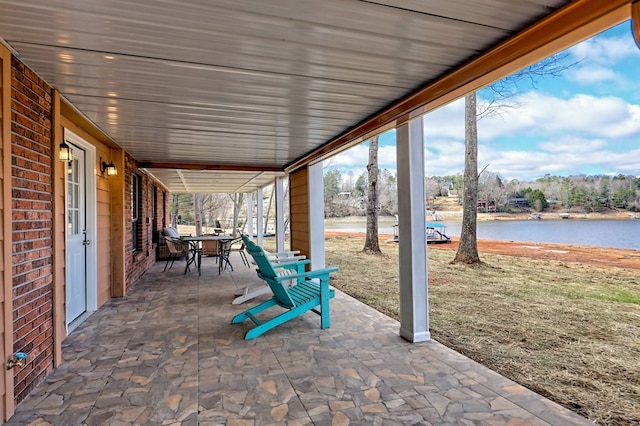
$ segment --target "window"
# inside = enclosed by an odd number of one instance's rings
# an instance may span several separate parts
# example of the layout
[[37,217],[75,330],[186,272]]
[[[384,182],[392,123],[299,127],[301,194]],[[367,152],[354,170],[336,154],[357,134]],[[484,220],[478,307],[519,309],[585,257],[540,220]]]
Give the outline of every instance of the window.
[[167,215],[166,208],[167,204],[166,199],[166,194],[163,190],[162,195],[162,204],[163,222],[163,226],[168,226],[167,223]]
[[141,206],[142,202],[141,197],[141,177],[135,173],[132,173],[132,198],[131,202],[132,210],[132,251],[135,252],[142,249],[141,244],[142,240],[141,235],[142,231],[141,218],[142,210]]
[[151,219],[152,227],[152,243],[158,243],[159,234],[158,211],[157,198],[158,200],[157,194],[158,190],[156,184],[152,185],[151,197],[152,201],[151,209],[152,221]]

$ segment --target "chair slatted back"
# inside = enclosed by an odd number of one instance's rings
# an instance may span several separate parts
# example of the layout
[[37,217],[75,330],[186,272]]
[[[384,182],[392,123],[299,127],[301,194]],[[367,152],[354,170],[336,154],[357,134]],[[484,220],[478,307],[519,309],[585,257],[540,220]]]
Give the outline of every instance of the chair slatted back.
[[294,302],[282,281],[277,279],[279,276],[275,270],[266,253],[262,248],[243,236],[243,240],[246,246],[246,250],[253,258],[258,268],[258,276],[265,281],[270,287],[278,304],[286,308],[291,308],[296,306],[296,303]]
[[169,252],[175,255],[180,254],[184,254],[184,251],[183,246],[178,247],[176,243],[173,238],[166,236],[165,237],[166,242]]

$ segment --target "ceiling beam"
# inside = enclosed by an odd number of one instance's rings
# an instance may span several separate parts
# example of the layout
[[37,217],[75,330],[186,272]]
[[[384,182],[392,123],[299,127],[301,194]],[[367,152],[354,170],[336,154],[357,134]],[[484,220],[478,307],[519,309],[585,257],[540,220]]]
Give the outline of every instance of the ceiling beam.
[[371,116],[351,129],[328,142],[320,148],[287,165],[284,169],[289,172],[321,160],[353,146],[363,140],[363,136],[377,134],[383,129],[394,127],[398,119],[414,118],[433,110],[571,46],[629,18],[631,13],[630,0],[575,0],[514,36],[430,84]]
[[138,162],[137,165],[140,168],[172,169],[204,171],[229,171],[252,172],[284,172],[282,167],[267,165],[241,165],[219,164],[205,164],[183,163],[159,162]]

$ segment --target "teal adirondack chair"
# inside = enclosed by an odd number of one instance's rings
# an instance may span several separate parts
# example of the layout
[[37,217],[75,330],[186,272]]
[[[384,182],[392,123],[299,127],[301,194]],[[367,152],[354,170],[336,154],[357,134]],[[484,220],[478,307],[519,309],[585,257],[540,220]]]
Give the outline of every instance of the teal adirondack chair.
[[[291,274],[279,274],[269,260],[265,251],[247,238],[244,238],[247,252],[252,256],[258,267],[257,273],[270,287],[273,293],[273,298],[264,302],[237,315],[232,320],[232,324],[244,322],[248,318],[257,325],[246,333],[245,339],[253,339],[282,324],[305,313],[310,310],[321,316],[321,328],[330,328],[330,309],[329,302],[335,295],[334,289],[329,286],[329,277],[330,273],[337,271],[337,267],[328,268],[306,272],[297,270]],[[258,319],[255,315],[275,306],[279,306],[287,310],[263,322]],[[294,262],[290,265],[275,265],[276,268],[286,267],[297,268],[294,264],[299,262]],[[295,280],[294,284],[288,288],[285,283]],[[300,262],[307,264],[308,260]]]

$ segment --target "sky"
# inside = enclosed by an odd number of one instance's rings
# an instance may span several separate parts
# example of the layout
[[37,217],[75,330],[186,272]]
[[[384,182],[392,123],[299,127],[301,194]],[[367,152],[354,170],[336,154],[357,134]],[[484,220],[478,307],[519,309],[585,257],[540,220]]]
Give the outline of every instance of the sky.
[[[499,115],[482,118],[478,123],[478,170],[485,168],[507,180],[532,181],[547,174],[561,176],[584,174],[631,175],[640,176],[640,50],[632,38],[629,20],[592,38],[567,49],[565,62],[573,65],[558,76],[545,76],[532,87],[527,87],[512,100],[519,107],[503,109]],[[463,172],[464,152],[464,100],[460,99],[424,116],[425,156],[425,176],[455,175]],[[368,155],[368,146],[366,142],[327,160],[326,166],[339,169],[344,174],[352,173],[356,177],[365,171]],[[381,134],[379,142],[379,167],[396,171],[395,130]],[[487,97],[487,92],[478,93],[479,100]]]

